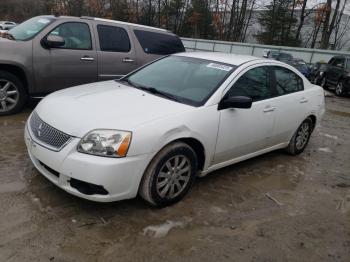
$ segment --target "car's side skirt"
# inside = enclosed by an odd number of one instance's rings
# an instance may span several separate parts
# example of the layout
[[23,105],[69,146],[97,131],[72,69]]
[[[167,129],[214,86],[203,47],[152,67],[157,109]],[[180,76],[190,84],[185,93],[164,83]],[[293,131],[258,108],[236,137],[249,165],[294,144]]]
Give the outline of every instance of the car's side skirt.
[[258,156],[275,150],[284,148],[288,146],[289,142],[284,142],[286,143],[281,143],[271,147],[267,148],[242,156],[223,162],[216,164],[210,167],[206,170],[201,172],[198,176],[202,177],[214,171],[233,164],[252,158]]

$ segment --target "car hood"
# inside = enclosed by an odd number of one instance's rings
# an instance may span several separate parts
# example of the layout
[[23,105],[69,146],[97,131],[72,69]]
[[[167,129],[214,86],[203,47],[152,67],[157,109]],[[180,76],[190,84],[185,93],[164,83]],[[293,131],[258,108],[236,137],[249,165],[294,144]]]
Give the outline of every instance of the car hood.
[[183,113],[187,110],[193,110],[192,106],[187,105],[154,95],[115,81],[108,81],[79,86],[59,91],[48,96],[41,101],[35,110],[41,119],[48,124],[61,131],[73,136],[82,137],[88,132],[95,129],[114,129],[132,131],[137,127],[146,123],[175,114]]

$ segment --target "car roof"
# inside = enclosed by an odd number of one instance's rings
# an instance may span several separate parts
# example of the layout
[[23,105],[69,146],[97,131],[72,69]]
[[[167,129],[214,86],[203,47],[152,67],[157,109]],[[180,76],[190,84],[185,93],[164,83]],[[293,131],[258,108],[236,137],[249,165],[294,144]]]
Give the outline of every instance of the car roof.
[[80,17],[68,16],[58,16],[48,15],[44,15],[40,17],[46,17],[58,19],[85,19],[95,21],[105,22],[112,23],[127,25],[141,28],[150,29],[166,33],[172,34],[172,32],[168,30],[165,29],[148,26],[132,23],[125,22],[121,21],[107,19],[92,17],[84,16]]
[[233,65],[238,66],[245,63],[256,60],[263,61],[268,61],[270,62],[271,60],[259,58],[253,56],[243,55],[232,54],[228,53],[214,52],[186,52],[184,53],[179,53],[174,55],[179,56],[190,57],[195,58],[209,60]]

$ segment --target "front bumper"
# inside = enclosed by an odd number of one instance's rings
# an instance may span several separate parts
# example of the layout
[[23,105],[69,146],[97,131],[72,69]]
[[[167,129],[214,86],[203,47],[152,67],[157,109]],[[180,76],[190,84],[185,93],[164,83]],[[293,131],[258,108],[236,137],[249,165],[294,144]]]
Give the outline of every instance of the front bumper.
[[[148,164],[151,159],[151,155],[143,155],[121,158],[109,158],[90,155],[77,152],[76,148],[81,139],[75,138],[60,151],[55,152],[36,143],[26,125],[25,132],[25,141],[30,158],[37,170],[53,183],[67,192],[76,196],[90,200],[100,202],[111,202],[126,199],[134,198],[137,194],[139,185],[143,174]],[[103,187],[108,193],[104,195],[98,194],[84,194],[71,185],[71,178],[81,181]]]

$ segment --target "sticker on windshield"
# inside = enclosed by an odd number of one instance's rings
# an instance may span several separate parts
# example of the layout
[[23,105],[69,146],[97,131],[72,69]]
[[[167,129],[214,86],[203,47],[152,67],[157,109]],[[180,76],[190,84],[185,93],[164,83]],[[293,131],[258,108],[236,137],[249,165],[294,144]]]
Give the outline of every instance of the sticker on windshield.
[[207,67],[216,69],[226,71],[228,71],[232,70],[233,67],[228,66],[221,64],[213,63],[211,63],[207,65]]
[[46,19],[39,19],[38,22],[44,24],[46,24],[50,22],[50,20]]

